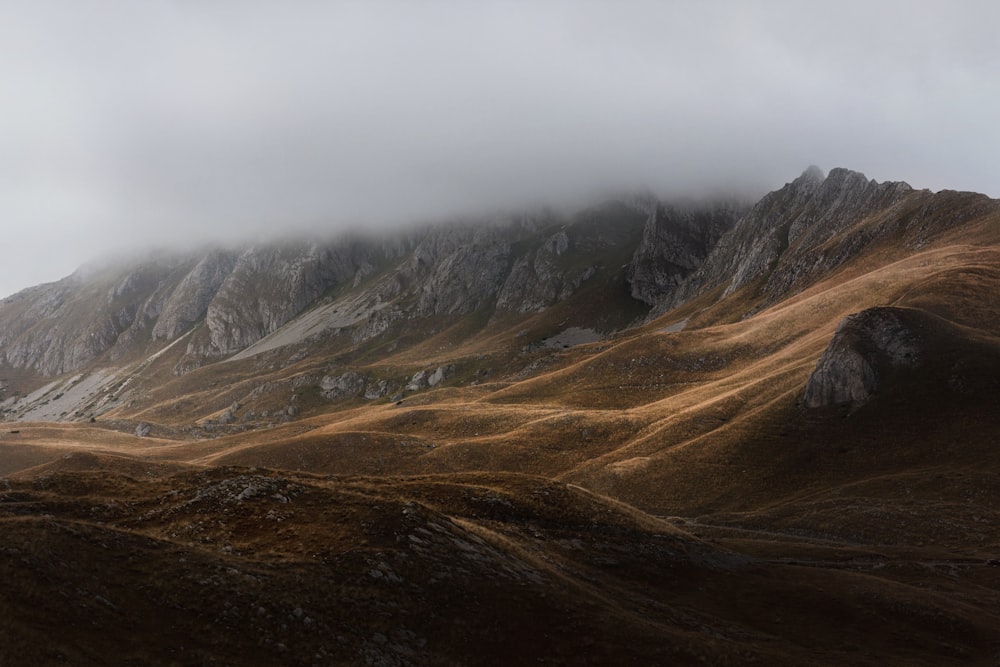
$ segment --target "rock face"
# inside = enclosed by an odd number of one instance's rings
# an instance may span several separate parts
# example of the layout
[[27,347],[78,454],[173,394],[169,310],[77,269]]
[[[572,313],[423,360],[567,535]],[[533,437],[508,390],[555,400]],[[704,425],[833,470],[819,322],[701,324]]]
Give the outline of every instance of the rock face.
[[[723,297],[747,286],[758,285],[762,305],[774,303],[786,296],[802,289],[860,253],[867,245],[897,232],[909,222],[903,203],[915,194],[931,196],[929,192],[916,193],[904,182],[877,183],[858,172],[837,168],[826,176],[814,165],[792,182],[764,197],[722,237],[700,267],[684,280],[659,309],[666,310],[718,286],[724,286]],[[844,231],[857,229],[857,233],[845,235]]]
[[322,247],[314,242],[249,248],[240,255],[204,313],[209,336],[209,345],[200,349],[193,342],[191,350],[215,356],[224,356],[241,350],[271,333],[291,319],[330,287],[352,279],[359,270],[363,270],[372,251],[368,248],[337,245]]
[[839,324],[832,340],[820,359],[807,384],[803,403],[810,408],[845,404],[856,406],[866,403],[879,389],[891,373],[899,368],[919,366],[923,348],[920,332],[906,309],[879,307],[865,310],[847,317]]
[[54,376],[76,370],[111,349],[113,360],[124,353],[158,317],[170,293],[170,288],[191,268],[190,260],[173,257],[150,257],[140,262],[97,269],[85,268],[60,281],[27,289],[0,302],[0,354],[5,363],[16,368],[30,368],[44,375]]
[[49,377],[79,369],[106,353],[112,361],[142,350],[149,340],[170,342],[197,328],[187,347],[196,367],[203,359],[224,356],[241,349],[288,322],[331,286],[353,279],[371,257],[383,258],[381,245],[373,241],[366,244],[349,239],[326,244],[284,244],[235,251],[211,250],[185,255],[157,255],[101,267],[88,267],[61,281],[24,290],[0,302],[0,352],[4,362],[16,368],[29,368]]
[[412,266],[414,275],[423,278],[416,314],[423,317],[444,314],[462,314],[474,311],[481,307],[496,294],[509,270],[511,262],[511,245],[500,229],[489,228],[465,229],[455,237],[448,235],[436,235],[432,242],[420,244],[415,252]]
[[[621,205],[600,207],[567,219],[548,212],[410,229],[385,238],[351,236],[332,240],[274,243],[234,249],[216,249],[187,254],[158,255],[80,271],[62,281],[25,290],[0,302],[0,362],[48,376],[66,374],[103,359],[110,361],[153,354],[185,335],[184,355],[173,369],[179,374],[240,352],[275,333],[311,309],[326,305],[329,309],[288,338],[294,342],[305,336],[346,328],[356,344],[391,331],[399,322],[492,311],[535,312],[570,297],[595,271],[600,258],[611,248],[629,253],[635,248],[619,246],[623,232],[637,228],[635,219],[621,219]],[[600,239],[600,229],[615,230],[608,238]],[[374,386],[369,393],[385,392]]]
[[218,291],[235,267],[236,258],[234,253],[223,251],[209,251],[182,280],[169,296],[152,331],[153,339],[172,340],[189,329],[204,317]]
[[732,228],[746,208],[739,203],[721,203],[679,204],[654,204],[644,228],[642,240],[629,265],[628,276],[632,296],[650,305],[655,305],[669,299],[687,276],[699,268],[725,232]]
[[592,280],[603,269],[616,268],[630,260],[640,241],[640,234],[648,208],[657,204],[655,200],[649,199],[640,202],[613,200],[583,212],[567,223],[558,224],[540,238],[531,239],[526,251],[516,260],[497,297],[496,310],[501,313],[529,313],[540,312],[571,297]]
[[564,260],[571,247],[571,240],[565,229],[560,230],[544,240],[540,247],[518,259],[510,272],[497,297],[497,310],[522,313],[539,312],[552,305],[571,296],[594,272],[594,266],[574,267],[564,266]]
[[366,379],[357,372],[349,372],[336,376],[324,376],[320,383],[321,394],[328,399],[334,399],[361,394],[365,390]]

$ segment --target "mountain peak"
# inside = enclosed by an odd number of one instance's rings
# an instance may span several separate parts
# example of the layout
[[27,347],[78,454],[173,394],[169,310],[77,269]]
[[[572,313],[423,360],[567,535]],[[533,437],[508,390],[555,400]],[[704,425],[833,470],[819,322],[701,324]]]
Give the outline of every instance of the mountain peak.
[[821,183],[825,178],[823,171],[816,165],[809,165],[802,173],[796,181],[797,182]]

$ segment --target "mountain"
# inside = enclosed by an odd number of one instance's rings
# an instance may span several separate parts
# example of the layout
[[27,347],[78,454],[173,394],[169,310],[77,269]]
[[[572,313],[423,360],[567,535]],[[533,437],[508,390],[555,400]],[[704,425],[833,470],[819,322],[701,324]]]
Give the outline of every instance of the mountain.
[[[25,395],[45,385],[50,389],[6,404],[9,416],[31,419],[78,419],[101,415],[122,401],[91,402],[89,398],[133,378],[135,371],[171,350],[172,372],[178,376],[219,360],[247,358],[261,352],[299,345],[322,345],[336,339],[343,346],[361,346],[374,339],[397,341],[405,329],[434,328],[472,315],[483,325],[531,316],[570,302],[580,293],[598,293],[606,311],[596,318],[585,312],[576,317],[579,325],[605,334],[624,327],[644,310],[627,292],[645,281],[652,261],[670,257],[690,271],[707,253],[722,229],[735,222],[737,208],[703,203],[701,214],[677,216],[665,222],[662,203],[629,204],[613,200],[569,217],[546,212],[467,223],[440,224],[381,238],[352,236],[325,241],[305,241],[172,255],[160,254],[120,263],[84,269],[59,282],[28,289],[0,302],[0,352],[10,375],[22,381],[7,388]],[[72,375],[72,385],[43,383],[47,379]],[[697,232],[702,219],[712,222],[710,233]],[[70,390],[81,383],[87,387],[85,395]],[[39,413],[39,402],[50,406]]]
[[7,428],[0,435],[0,569],[11,584],[0,598],[11,624],[0,632],[0,662],[98,664],[113,654],[119,663],[446,664],[625,664],[993,664],[1000,653],[1000,487],[995,482],[1000,405],[1000,202],[977,193],[917,190],[847,170],[812,168],[753,204],[727,197],[698,201],[625,196],[572,214],[542,211],[362,235],[155,255],[84,269],[57,283],[30,288],[0,303],[0,377]]

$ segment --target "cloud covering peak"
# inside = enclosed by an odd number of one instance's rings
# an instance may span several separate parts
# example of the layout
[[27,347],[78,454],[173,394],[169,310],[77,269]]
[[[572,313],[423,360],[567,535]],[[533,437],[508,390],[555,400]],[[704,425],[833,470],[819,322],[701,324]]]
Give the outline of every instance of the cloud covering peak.
[[34,258],[29,265],[8,264],[0,278],[0,292],[63,276],[94,254],[123,247],[395,223],[542,202],[563,204],[616,188],[647,187],[664,195],[738,188],[757,192],[777,187],[810,163],[854,167],[880,180],[905,180],[917,187],[975,189],[995,195],[1000,136],[992,127],[1000,113],[1000,49],[993,33],[1000,11],[993,2],[839,2],[835,5],[786,2],[443,2],[291,2],[150,0],[146,2],[43,0],[10,7],[0,28],[0,109],[0,213],[9,239]]

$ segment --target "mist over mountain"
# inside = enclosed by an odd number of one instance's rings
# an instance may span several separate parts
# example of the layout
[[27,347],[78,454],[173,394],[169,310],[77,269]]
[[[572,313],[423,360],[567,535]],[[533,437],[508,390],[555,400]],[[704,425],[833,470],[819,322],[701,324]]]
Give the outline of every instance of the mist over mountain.
[[114,0],[96,9],[53,0],[12,10],[0,28],[0,58],[6,63],[0,127],[0,208],[8,245],[19,248],[0,269],[0,294],[60,278],[91,258],[112,251],[199,242],[229,243],[281,231],[333,232],[547,205],[575,208],[609,192],[645,186],[664,199],[739,189],[758,197],[810,162],[850,165],[880,180],[903,179],[917,187],[966,189],[996,195],[996,134],[992,129],[1000,104],[995,74],[1000,56],[991,28],[1000,18],[993,2],[922,2],[918,12],[906,1],[841,2],[834,13],[777,1],[746,5],[734,1],[695,6],[639,1],[617,4],[552,2],[536,5],[379,2],[275,7],[259,2],[184,3],[155,0],[140,7]]

